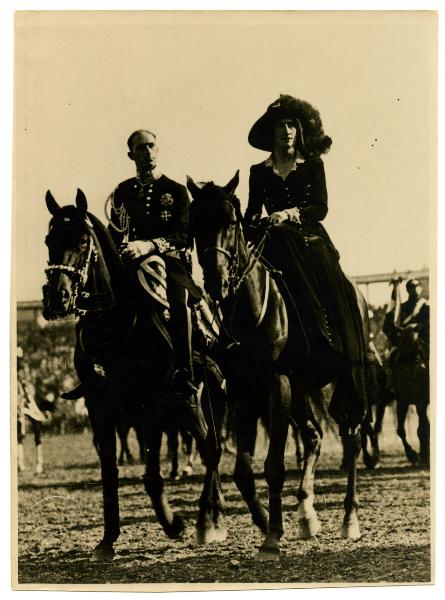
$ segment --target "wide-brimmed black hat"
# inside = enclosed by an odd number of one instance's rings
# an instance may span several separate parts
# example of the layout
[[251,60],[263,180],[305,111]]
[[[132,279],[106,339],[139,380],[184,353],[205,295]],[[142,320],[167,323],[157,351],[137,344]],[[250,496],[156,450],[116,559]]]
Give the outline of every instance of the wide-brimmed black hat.
[[282,119],[291,119],[296,123],[299,150],[307,154],[322,154],[330,148],[333,140],[324,134],[321,119],[318,111],[306,101],[300,100],[288,95],[282,95],[269,106],[266,112],[253,124],[248,136],[248,141],[251,146],[261,150],[272,151],[274,140],[274,128],[276,123]]

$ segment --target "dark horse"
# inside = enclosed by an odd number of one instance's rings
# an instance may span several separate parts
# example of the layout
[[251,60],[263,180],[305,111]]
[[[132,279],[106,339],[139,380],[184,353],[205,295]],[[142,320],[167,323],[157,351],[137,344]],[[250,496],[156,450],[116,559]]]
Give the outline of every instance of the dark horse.
[[188,423],[188,429],[194,433],[206,465],[206,470],[197,523],[197,539],[202,542],[224,539],[226,531],[221,522],[223,499],[218,471],[219,457],[215,427],[209,425],[207,438],[200,410],[187,402],[169,399],[169,386],[173,355],[169,337],[156,323],[157,314],[150,303],[137,302],[129,291],[129,275],[104,225],[87,210],[87,201],[82,191],[78,190],[75,205],[60,207],[48,191],[46,195],[46,204],[52,216],[46,240],[49,253],[46,284],[44,288],[44,308],[46,318],[59,318],[73,313],[79,315],[76,328],[75,366],[87,407],[100,458],[103,493],[104,536],[93,552],[92,560],[111,560],[114,555],[113,545],[120,535],[118,492],[118,471],[116,461],[116,424],[135,408],[143,407],[145,432],[146,464],[144,484],[160,523],[168,537],[179,538],[185,526],[181,517],[171,509],[165,493],[160,468],[160,454],[163,424],[177,421],[178,426]]
[[[282,510],[282,492],[285,475],[284,454],[289,422],[295,419],[302,436],[305,453],[304,466],[297,496],[298,502],[297,516],[302,538],[313,537],[321,528],[314,506],[314,473],[320,451],[322,431],[298,382],[293,380],[292,371],[279,364],[288,339],[288,312],[283,298],[273,277],[258,259],[257,253],[246,244],[243,235],[239,203],[234,194],[238,181],[238,174],[224,187],[217,186],[212,182],[197,185],[188,177],[188,188],[194,198],[191,205],[192,225],[199,261],[203,269],[206,290],[215,301],[219,301],[223,319],[223,335],[226,348],[222,365],[227,381],[227,391],[236,408],[237,454],[234,479],[251,512],[253,521],[266,536],[257,555],[263,560],[275,560],[279,557],[280,539],[283,533]],[[348,459],[347,487],[344,505],[345,509],[341,536],[353,539],[361,537],[357,513],[359,505],[356,488],[356,467],[360,446],[360,434],[355,428],[344,426],[340,434],[344,436]],[[269,491],[269,514],[263,507],[256,492],[251,462],[253,456],[257,422],[265,405],[267,409],[269,425],[269,445],[264,468]],[[360,301],[363,322],[367,325],[367,310],[364,302]]]
[[[397,419],[397,433],[403,444],[407,459],[413,464],[419,464],[428,468],[430,461],[430,425],[428,415],[428,410],[430,393],[429,380],[429,363],[427,343],[421,337],[417,328],[412,326],[399,327],[397,344],[389,358],[387,365],[389,369],[390,378],[396,401]],[[420,448],[418,454],[409,443],[406,436],[405,423],[409,405],[415,405],[419,420],[417,432]],[[399,305],[399,310],[386,314],[385,321],[389,319],[394,320],[394,316],[400,309],[400,279],[394,279],[391,283],[393,287],[393,295]]]

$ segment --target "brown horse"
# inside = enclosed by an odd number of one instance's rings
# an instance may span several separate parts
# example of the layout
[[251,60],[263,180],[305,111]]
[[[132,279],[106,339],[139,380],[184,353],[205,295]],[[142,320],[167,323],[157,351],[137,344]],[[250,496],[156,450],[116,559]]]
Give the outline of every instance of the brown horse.
[[[430,461],[430,425],[428,415],[428,409],[430,397],[429,372],[429,343],[428,334],[424,331],[425,325],[419,327],[415,320],[403,327],[401,311],[404,305],[401,304],[400,293],[401,280],[397,278],[390,282],[393,289],[392,296],[395,300],[394,309],[386,314],[383,328],[385,333],[390,339],[394,347],[387,364],[393,391],[396,399],[397,421],[397,433],[401,440],[408,460],[414,465],[419,464],[424,467],[429,467]],[[418,425],[417,434],[419,442],[419,452],[416,452],[407,440],[405,425],[409,405],[415,405],[418,417]],[[430,309],[426,309],[428,316]]]
[[180,538],[185,526],[180,515],[169,505],[160,468],[160,454],[163,428],[167,425],[185,427],[195,435],[206,469],[196,528],[198,542],[223,540],[227,532],[222,523],[223,498],[218,471],[219,456],[218,443],[219,427],[209,402],[204,406],[208,435],[199,410],[194,411],[190,403],[172,396],[169,375],[172,369],[173,353],[168,337],[162,334],[156,323],[152,305],[137,299],[131,291],[131,277],[103,224],[87,210],[87,201],[82,191],[78,190],[75,205],[60,207],[48,191],[46,197],[47,207],[52,216],[46,241],[49,255],[46,284],[44,288],[44,313],[47,319],[61,318],[73,313],[79,316],[76,326],[75,366],[80,382],[81,393],[85,398],[100,459],[103,494],[104,536],[94,550],[92,560],[109,561],[114,557],[114,545],[120,534],[118,487],[118,471],[116,461],[116,427],[132,410],[143,414],[146,461],[144,484],[159,521],[167,535],[172,538]]
[[[271,273],[258,259],[258,255],[245,241],[242,229],[242,220],[239,202],[234,193],[239,181],[237,172],[233,179],[223,188],[211,182],[197,185],[188,177],[188,188],[193,198],[191,205],[192,225],[199,262],[203,270],[206,291],[219,305],[223,318],[220,344],[226,348],[222,364],[229,396],[236,406],[236,422],[237,454],[234,479],[251,512],[253,521],[265,535],[258,557],[265,560],[275,560],[279,557],[280,539],[283,533],[282,506],[282,493],[285,475],[284,454],[289,422],[293,418],[301,432],[305,453],[304,466],[297,495],[298,502],[297,517],[302,538],[310,538],[318,533],[320,525],[314,506],[314,473],[320,451],[322,432],[298,379],[282,360],[288,339],[289,328],[288,313],[283,297]],[[342,537],[354,539],[361,537],[357,513],[359,505],[356,488],[356,467],[360,446],[359,428],[344,427],[340,433],[344,436],[348,466]],[[268,414],[269,430],[269,444],[265,466],[265,476],[269,490],[269,515],[264,508],[256,492],[251,463],[258,419],[265,410]],[[367,324],[367,310],[364,301],[360,305],[363,319]],[[300,357],[294,356],[294,364]]]

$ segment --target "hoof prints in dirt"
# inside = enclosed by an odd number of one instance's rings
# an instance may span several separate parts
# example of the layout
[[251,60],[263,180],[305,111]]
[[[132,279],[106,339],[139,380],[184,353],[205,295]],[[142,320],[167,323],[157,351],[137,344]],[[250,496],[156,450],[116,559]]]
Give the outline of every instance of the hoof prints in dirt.
[[[186,521],[187,528],[181,540],[168,540],[156,521],[141,480],[143,469],[142,465],[132,465],[119,468],[123,484],[120,490],[122,534],[115,546],[116,554],[112,564],[90,563],[91,552],[102,536],[102,501],[98,467],[92,464],[90,441],[74,435],[65,437],[63,445],[58,436],[48,438],[46,448],[47,466],[45,479],[37,478],[26,472],[19,475],[18,583],[25,584],[165,583],[230,583],[245,582],[297,583],[428,582],[430,577],[429,471],[408,467],[401,453],[383,456],[384,464],[376,473],[359,469],[360,525],[362,536],[358,541],[343,540],[340,535],[344,491],[344,475],[338,471],[339,454],[323,455],[316,483],[316,506],[322,528],[316,539],[301,541],[295,511],[298,473],[295,469],[292,456],[287,456],[288,471],[284,491],[285,527],[280,562],[260,563],[255,559],[263,536],[252,526],[247,510],[230,478],[225,476],[223,486],[227,502],[225,521],[229,534],[224,542],[201,546],[196,544],[194,527],[200,490],[199,477],[177,482],[166,482],[169,496]],[[224,473],[233,472],[234,457],[225,455],[221,466]],[[258,478],[259,493],[264,499],[268,492],[263,478]],[[259,456],[253,465],[258,474],[262,472],[264,456]]]

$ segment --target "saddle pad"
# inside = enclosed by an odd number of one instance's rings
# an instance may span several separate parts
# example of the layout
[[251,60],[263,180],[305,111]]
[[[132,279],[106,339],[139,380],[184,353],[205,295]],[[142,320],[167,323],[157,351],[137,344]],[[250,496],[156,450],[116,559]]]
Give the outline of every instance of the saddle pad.
[[167,321],[169,318],[169,311],[170,307],[167,297],[166,269],[164,260],[159,255],[151,255],[143,260],[139,265],[137,272],[139,281],[142,287],[156,304],[160,304],[163,309],[163,315]]

